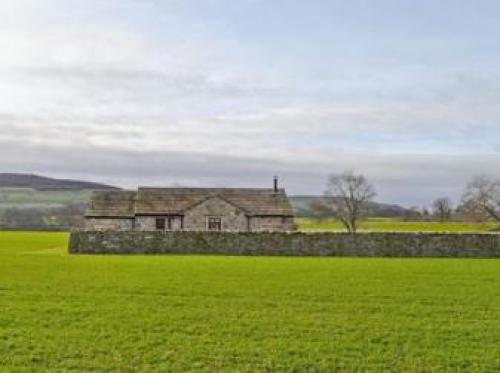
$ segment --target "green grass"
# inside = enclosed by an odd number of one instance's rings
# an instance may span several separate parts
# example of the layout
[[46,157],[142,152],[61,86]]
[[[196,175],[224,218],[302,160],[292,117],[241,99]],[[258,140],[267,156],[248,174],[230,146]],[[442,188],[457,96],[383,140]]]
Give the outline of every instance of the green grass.
[[[485,232],[500,228],[500,224],[493,222],[475,223],[453,222],[446,222],[410,221],[406,221],[390,218],[371,218],[360,222],[360,231],[378,231],[387,232],[391,231],[410,232]],[[296,219],[299,230],[310,231],[341,231],[345,229],[340,222],[336,220],[324,220],[320,221],[303,218]]]
[[306,258],[191,256],[70,256],[66,254],[67,233],[1,232],[0,237],[0,371],[53,371],[72,370],[171,371],[203,369],[209,371],[302,370],[439,371],[500,371],[500,260],[444,259]]

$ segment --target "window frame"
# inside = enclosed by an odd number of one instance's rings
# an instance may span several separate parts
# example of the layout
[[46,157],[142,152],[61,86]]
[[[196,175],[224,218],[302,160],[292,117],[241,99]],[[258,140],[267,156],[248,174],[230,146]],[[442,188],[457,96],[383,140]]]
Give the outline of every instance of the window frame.
[[[222,216],[207,216],[206,219],[206,227],[207,231],[216,232],[221,232],[223,227],[223,221]],[[217,228],[213,230],[213,224],[215,224]]]
[[156,217],[155,220],[155,227],[157,231],[165,231],[166,227],[166,221],[165,217]]

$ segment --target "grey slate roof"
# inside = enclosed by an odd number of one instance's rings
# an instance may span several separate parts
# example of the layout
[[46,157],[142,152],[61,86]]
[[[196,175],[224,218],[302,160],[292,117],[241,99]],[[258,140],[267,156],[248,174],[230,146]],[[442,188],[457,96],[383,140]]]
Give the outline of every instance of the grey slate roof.
[[270,216],[274,215],[285,216],[294,216],[293,208],[283,188],[276,192],[272,189],[242,188],[158,188],[140,187],[137,192],[130,191],[94,192],[86,214],[87,217],[131,217],[135,215],[143,215],[182,214],[187,210],[209,198],[218,197],[240,208],[248,215],[253,216],[257,215]]
[[86,217],[134,217],[134,207],[136,195],[136,192],[132,191],[97,191],[92,194],[86,213]]

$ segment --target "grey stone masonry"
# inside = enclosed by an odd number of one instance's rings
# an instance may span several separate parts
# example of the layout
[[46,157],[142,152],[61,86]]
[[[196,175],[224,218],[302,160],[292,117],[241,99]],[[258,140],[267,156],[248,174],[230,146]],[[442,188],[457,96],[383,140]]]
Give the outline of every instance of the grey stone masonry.
[[357,234],[341,233],[265,232],[181,232],[101,231],[76,231],[71,234],[69,253],[92,254],[202,254],[245,255],[319,256],[428,257],[500,257],[500,234],[491,233],[485,234],[453,233],[361,233]]
[[134,218],[109,218],[105,217],[101,218],[95,217],[90,218],[85,218],[85,230],[95,230],[104,231],[108,230],[115,231],[129,231],[134,229]]
[[100,191],[93,193],[85,214],[85,229],[89,231],[225,231],[229,232],[268,231],[281,232],[294,230],[294,211],[284,189],[250,188],[155,188],[141,187],[136,191]]

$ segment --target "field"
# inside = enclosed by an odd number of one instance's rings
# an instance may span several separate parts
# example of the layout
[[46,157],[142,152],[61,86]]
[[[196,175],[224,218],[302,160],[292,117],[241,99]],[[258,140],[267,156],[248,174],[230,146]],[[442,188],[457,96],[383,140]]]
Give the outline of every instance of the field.
[[164,371],[194,369],[213,371],[296,370],[455,371],[499,371],[500,365],[500,260],[420,259],[290,258],[194,256],[70,256],[66,254],[67,233],[0,232],[0,371],[30,370],[83,370]]
[[92,192],[91,190],[71,191],[41,191],[30,188],[10,187],[0,187],[0,211],[10,208],[38,208],[43,209],[61,207],[71,203],[76,204],[78,203],[83,204],[88,201]]
[[[359,231],[375,231],[388,232],[392,231],[409,232],[485,232],[499,229],[500,224],[493,222],[476,223],[454,222],[447,222],[417,221],[405,221],[400,219],[390,218],[371,218],[360,222]],[[298,229],[305,231],[341,231],[345,229],[340,222],[336,220],[324,220],[320,221],[303,218],[297,219]]]

